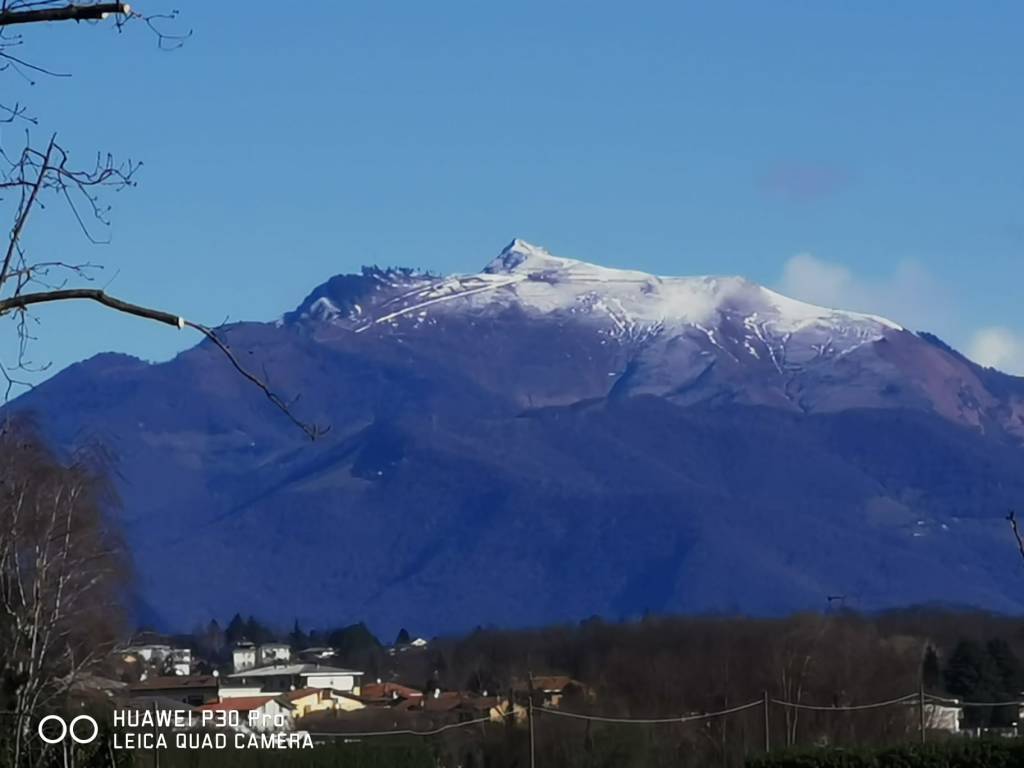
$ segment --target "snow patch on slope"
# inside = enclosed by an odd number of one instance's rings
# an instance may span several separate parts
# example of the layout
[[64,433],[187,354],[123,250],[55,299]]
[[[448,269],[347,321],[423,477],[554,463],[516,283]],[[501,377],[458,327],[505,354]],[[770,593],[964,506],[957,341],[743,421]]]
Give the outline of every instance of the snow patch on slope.
[[384,303],[370,324],[387,322],[429,306],[453,301],[451,309],[476,310],[515,305],[533,314],[588,315],[606,322],[612,336],[635,338],[642,330],[675,326],[713,326],[724,316],[762,317],[761,330],[777,336],[816,329],[840,329],[839,336],[863,341],[879,338],[883,330],[902,330],[898,325],[877,317],[829,309],[794,300],[738,277],[661,277],[637,271],[614,269],[552,255],[544,249],[517,238],[477,275],[454,276],[424,285]]
[[[735,359],[737,351],[754,360],[765,359],[781,371],[786,363],[802,364],[818,358],[842,356],[883,337],[886,332],[904,330],[896,324],[879,317],[825,308],[794,300],[741,278],[728,276],[664,277],[633,270],[615,269],[557,256],[517,238],[479,273],[442,277],[406,272],[387,273],[391,280],[376,279],[373,291],[361,300],[360,312],[343,312],[326,297],[314,302],[305,315],[324,321],[347,324],[358,334],[378,326],[399,327],[406,321],[415,329],[432,324],[444,314],[488,315],[515,308],[530,316],[570,319],[593,324],[599,334],[621,341],[645,341],[658,336],[697,338]],[[738,331],[741,337],[729,340]]]

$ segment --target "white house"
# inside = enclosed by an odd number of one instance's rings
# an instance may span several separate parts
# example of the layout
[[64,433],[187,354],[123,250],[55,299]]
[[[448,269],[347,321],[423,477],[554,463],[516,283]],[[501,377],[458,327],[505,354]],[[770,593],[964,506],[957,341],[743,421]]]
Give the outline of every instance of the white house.
[[160,662],[172,651],[171,646],[164,644],[144,644],[127,648],[123,651],[123,655],[133,655],[142,659],[147,662]]
[[168,655],[171,671],[175,675],[186,676],[191,673],[192,659],[192,654],[191,649],[185,648],[172,648]]
[[232,652],[232,659],[233,669],[236,673],[244,670],[251,669],[257,666],[257,649],[254,644],[246,642],[241,642],[236,645]]
[[939,730],[951,733],[959,733],[961,729],[961,723],[963,715],[963,708],[959,706],[933,703],[925,703],[923,710],[925,727],[930,730]]
[[263,693],[262,685],[257,684],[243,685],[230,683],[230,678],[225,678],[225,684],[220,687],[219,692],[220,702],[229,699],[260,697]]
[[309,647],[298,652],[298,656],[301,660],[317,662],[325,661],[335,656],[336,652],[333,648],[327,647]]
[[267,643],[259,646],[258,651],[258,665],[262,666],[274,664],[288,663],[291,658],[291,649],[289,645],[284,643]]
[[422,637],[418,637],[405,644],[395,645],[387,649],[387,653],[392,656],[409,651],[421,651],[426,649],[428,645],[428,641]]
[[351,693],[355,695],[359,695],[362,672],[340,668],[325,667],[314,664],[314,669],[306,671],[301,675],[308,687],[319,688],[326,688],[345,693]]
[[359,696],[362,672],[348,669],[332,667],[316,664],[289,664],[260,667],[241,671],[228,676],[227,688],[246,688],[258,686],[263,693],[280,693],[307,688],[324,688]]
[[260,695],[255,697],[233,698],[199,707],[199,711],[238,712],[241,729],[261,732],[274,731],[290,731],[294,729],[294,720],[295,706],[281,698],[270,695]]

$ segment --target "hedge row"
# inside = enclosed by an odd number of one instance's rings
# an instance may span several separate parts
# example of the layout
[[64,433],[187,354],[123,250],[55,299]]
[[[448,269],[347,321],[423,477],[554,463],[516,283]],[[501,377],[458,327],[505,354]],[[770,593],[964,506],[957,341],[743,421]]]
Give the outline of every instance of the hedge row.
[[748,768],[1024,768],[1024,740],[967,740],[949,741],[939,744],[919,745],[873,750],[820,749],[811,751],[789,752],[761,756],[747,761]]

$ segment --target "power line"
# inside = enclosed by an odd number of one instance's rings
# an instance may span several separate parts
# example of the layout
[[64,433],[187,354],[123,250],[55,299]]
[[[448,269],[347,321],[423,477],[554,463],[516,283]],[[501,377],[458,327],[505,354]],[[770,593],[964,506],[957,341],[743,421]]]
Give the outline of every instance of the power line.
[[[896,698],[860,705],[828,706],[808,704],[773,698],[756,700],[726,709],[698,714],[656,718],[635,718],[592,715],[545,707],[534,707],[534,712],[565,718],[613,724],[627,724],[648,725],[685,723],[706,720],[725,716],[756,708],[767,708],[771,705],[795,709],[822,712],[850,712],[871,710],[903,704],[919,699],[920,693],[915,692]],[[428,730],[403,729],[360,732],[309,732],[310,737],[321,738],[369,738],[381,736],[434,736],[451,730],[498,721],[488,716],[455,723],[451,723]],[[925,693],[924,698],[930,703],[937,703],[960,707],[989,707],[1024,706],[1024,700],[1014,700],[995,702],[970,702]],[[0,709],[0,716],[31,716],[27,713]],[[500,717],[504,719],[515,716],[511,710]]]
[[432,730],[420,731],[408,729],[368,732],[355,732],[309,733],[310,737],[323,738],[367,738],[379,736],[388,736],[405,735],[426,737],[436,735],[451,730],[493,721],[488,717],[483,717],[472,720],[444,725]]
[[997,702],[970,702],[957,699],[930,695],[926,694],[925,698],[933,702],[941,703],[961,707],[983,707],[1024,706],[1024,701],[1016,700]]
[[794,702],[789,702],[777,699],[771,699],[771,703],[776,705],[794,709],[817,711],[860,711],[886,707],[901,703],[907,702],[918,697],[918,693],[912,693],[901,697],[869,704],[859,705],[837,706],[827,706],[813,705]]
[[[871,710],[909,703],[919,698],[919,693],[914,692],[896,698],[860,705],[817,705],[786,701],[781,699],[758,700],[731,708],[702,714],[660,718],[635,718],[589,715],[548,708],[535,708],[537,712],[568,718],[618,724],[668,724],[704,720],[736,713],[757,707],[764,707],[768,704],[795,709],[823,712],[851,712]],[[932,702],[949,704],[963,707],[968,706],[984,706],[993,707],[1018,705],[1024,707],[1024,701],[984,702],[967,702],[926,694],[925,698]]]
[[645,719],[597,716],[570,712],[542,707],[534,709],[535,711],[562,717],[600,722],[628,724],[664,724],[681,723],[709,719],[727,715],[754,708],[763,706],[764,702],[760,699],[739,706],[719,711],[694,715],[686,715],[667,718],[649,718]]

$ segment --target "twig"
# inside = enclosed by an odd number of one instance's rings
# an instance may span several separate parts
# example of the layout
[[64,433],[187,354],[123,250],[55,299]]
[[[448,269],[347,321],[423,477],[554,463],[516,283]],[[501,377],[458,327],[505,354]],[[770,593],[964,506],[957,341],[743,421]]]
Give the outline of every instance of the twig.
[[230,349],[212,329],[203,325],[182,319],[185,325],[201,332],[220,349],[240,374],[260,389],[269,400],[280,410],[297,426],[304,431],[312,441],[324,435],[329,431],[329,427],[325,428],[303,422],[294,416],[289,406],[281,397],[271,390],[267,384],[245,368]]
[[1024,539],[1020,533],[1014,510],[1010,510],[1007,515],[1006,520],[1010,523],[1011,529],[1016,540],[1020,554],[1024,559]]
[[26,293],[0,300],[0,316],[11,311],[23,311],[32,305],[70,300],[90,300],[117,311],[150,320],[181,329],[189,327],[202,333],[226,356],[234,368],[245,378],[261,390],[268,399],[312,440],[325,435],[330,429],[303,422],[293,414],[289,405],[262,380],[243,366],[228,346],[213,329],[174,314],[127,302],[107,294],[101,290],[77,288],[30,293]]
[[56,135],[53,135],[50,140],[43,158],[39,172],[31,188],[28,196],[21,206],[18,217],[11,232],[10,240],[3,263],[0,267],[0,287],[4,283],[15,251],[17,247],[28,216],[32,209],[45,180],[49,162],[55,146]]

